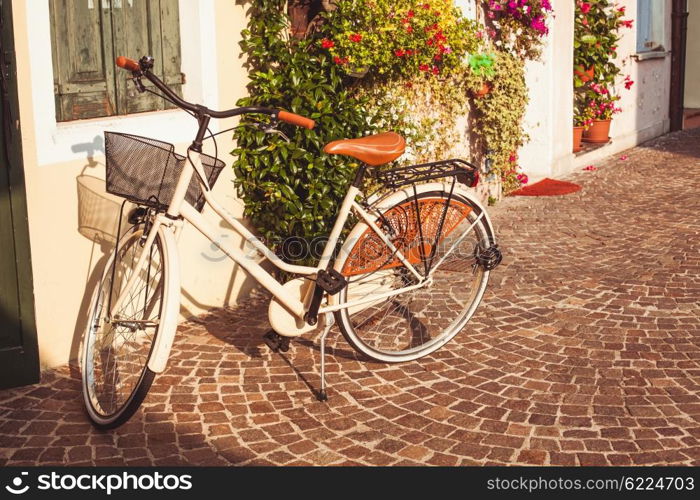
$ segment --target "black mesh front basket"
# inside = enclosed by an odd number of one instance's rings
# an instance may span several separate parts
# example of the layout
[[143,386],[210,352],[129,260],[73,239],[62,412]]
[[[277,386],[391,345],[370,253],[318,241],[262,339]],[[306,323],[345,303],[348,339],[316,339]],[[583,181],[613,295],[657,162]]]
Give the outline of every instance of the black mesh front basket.
[[[175,153],[173,144],[133,135],[105,131],[106,173],[106,190],[110,193],[123,197],[135,203],[151,206],[160,209],[166,209],[174,193],[180,173],[188,159]],[[200,154],[205,175],[209,185],[213,187],[225,163],[208,155]],[[201,212],[205,202],[201,186],[195,173],[192,178],[185,200]]]

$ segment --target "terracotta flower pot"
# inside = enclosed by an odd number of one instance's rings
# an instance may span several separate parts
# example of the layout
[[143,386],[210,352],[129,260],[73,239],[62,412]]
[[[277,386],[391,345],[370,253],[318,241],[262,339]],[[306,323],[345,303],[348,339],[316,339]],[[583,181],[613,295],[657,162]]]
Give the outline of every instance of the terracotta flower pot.
[[582,148],[581,144],[582,140],[582,136],[584,131],[584,126],[573,126],[573,153],[579,152]]
[[472,96],[475,98],[481,98],[490,93],[491,89],[492,89],[490,84],[485,82],[484,82],[480,88],[476,90],[472,90]]
[[592,125],[583,133],[583,142],[596,143],[606,143],[610,141],[609,133],[611,118],[606,120],[594,120]]
[[587,82],[593,79],[594,75],[594,66],[590,66],[588,69],[584,69],[583,65],[579,65],[574,68],[574,74],[579,77],[582,82]]

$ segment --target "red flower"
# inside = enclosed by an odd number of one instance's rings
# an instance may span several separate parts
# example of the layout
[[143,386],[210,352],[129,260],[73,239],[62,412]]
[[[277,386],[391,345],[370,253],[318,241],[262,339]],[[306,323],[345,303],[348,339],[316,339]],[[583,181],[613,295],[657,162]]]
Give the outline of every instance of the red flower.
[[426,3],[422,5],[422,8],[427,10],[430,9],[430,4],[428,3]]
[[433,66],[432,69],[432,74],[435,75],[439,74],[440,72],[439,68],[437,66]]
[[625,88],[629,90],[632,86],[634,83],[633,79],[632,81],[629,75],[628,74],[625,78],[624,83]]
[[331,48],[335,46],[335,43],[331,40],[327,39],[323,39],[321,42],[322,48],[327,49]]
[[408,33],[412,33],[413,31],[413,26],[409,25],[406,28],[406,30]]
[[420,64],[419,66],[419,70],[422,71],[429,71],[430,67],[426,64]]
[[443,57],[439,54],[437,54],[432,58],[436,61],[440,61],[442,58]]
[[407,14],[408,19],[409,18],[413,18],[415,14],[413,10],[409,10]]
[[622,14],[626,13],[625,12],[626,7],[624,6],[622,6],[616,10]]
[[413,86],[412,82],[406,82],[405,85],[406,88],[412,88]]
[[338,64],[339,65],[343,65],[348,63],[348,58],[341,58],[337,56],[336,55],[333,59],[334,63]]
[[396,57],[402,57],[406,55],[408,53],[404,50],[402,49],[398,49],[394,51]]
[[590,10],[591,8],[591,4],[585,2],[580,4],[580,7],[583,14],[587,14]]
[[356,43],[361,41],[362,39],[362,35],[357,33],[356,33],[348,35],[349,40]]
[[622,20],[621,23],[621,25],[628,28],[632,28],[633,26],[633,20]]
[[414,50],[410,49],[407,49],[406,51],[406,55],[408,56],[412,56],[414,54]]

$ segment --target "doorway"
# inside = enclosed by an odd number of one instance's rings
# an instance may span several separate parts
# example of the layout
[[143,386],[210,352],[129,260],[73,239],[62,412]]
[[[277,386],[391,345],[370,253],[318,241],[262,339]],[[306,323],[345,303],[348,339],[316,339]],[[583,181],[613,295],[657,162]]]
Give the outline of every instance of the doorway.
[[19,121],[16,62],[14,48],[14,35],[12,21],[11,0],[0,0],[0,305],[0,389],[36,383],[39,379],[39,361],[35,319],[26,201]]

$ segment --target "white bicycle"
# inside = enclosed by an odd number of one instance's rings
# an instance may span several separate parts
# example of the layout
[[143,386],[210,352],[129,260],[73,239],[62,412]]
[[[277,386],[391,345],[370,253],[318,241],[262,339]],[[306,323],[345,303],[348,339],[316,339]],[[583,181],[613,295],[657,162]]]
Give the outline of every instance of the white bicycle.
[[[351,156],[362,162],[338,210],[337,217],[317,266],[293,265],[281,259],[216,201],[210,191],[225,163],[201,152],[210,119],[249,114],[268,115],[267,131],[280,121],[312,129],[315,121],[282,110],[254,107],[217,111],[182,100],[151,72],[153,59],[146,56],[137,61],[119,57],[116,65],[131,71],[138,91],[146,91],[140,79],[146,78],[169,100],[198,119],[199,130],[185,157],[175,154],[171,144],[131,135],[106,132],[107,190],[139,205],[130,212],[115,249],[94,292],[82,352],[82,374],[84,401],[90,417],[98,428],[114,428],[127,421],[143,401],[156,374],[165,370],[176,332],[180,303],[180,258],[176,241],[186,221],[198,230],[272,294],[268,317],[274,331],[265,335],[265,342],[274,350],[288,350],[290,338],[321,331],[321,388],[317,397],[325,401],[325,339],[335,322],[349,343],[361,353],[383,362],[403,362],[425,356],[451,340],[472,317],[484,293],[490,272],[502,259],[487,212],[467,188],[478,182],[478,169],[463,160],[449,160],[392,169],[375,168],[399,158],[406,145],[401,135],[389,132],[357,139],[333,141],[325,146],[325,153]],[[242,251],[218,238],[215,227],[199,213],[206,203],[256,250],[278,268],[299,277],[282,284]],[[376,180],[385,188],[369,197],[362,194],[363,179],[373,166]],[[335,251],[352,211],[357,221]]]

